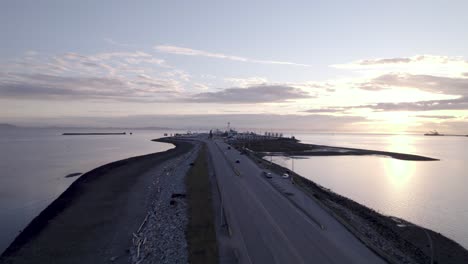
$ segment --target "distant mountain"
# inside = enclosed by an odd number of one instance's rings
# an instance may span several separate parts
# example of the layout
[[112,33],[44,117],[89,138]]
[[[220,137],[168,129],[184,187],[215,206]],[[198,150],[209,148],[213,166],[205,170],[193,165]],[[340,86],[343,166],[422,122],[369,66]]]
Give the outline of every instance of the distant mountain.
[[129,128],[127,129],[143,130],[178,130],[173,128],[167,127],[138,127],[136,128]]
[[4,123],[0,123],[0,129],[9,129],[18,128],[17,126],[9,124]]
[[4,123],[0,123],[0,129],[14,129],[23,128],[46,129],[61,129],[65,130],[76,129],[84,130],[82,129],[103,130],[123,130],[127,131],[136,130],[179,130],[175,128],[165,127],[158,127],[154,126],[142,127],[122,127],[118,126],[112,127],[103,127],[81,126],[50,126],[46,125],[40,126],[41,125],[25,126],[18,126],[10,124]]
[[177,130],[177,129],[166,127],[121,127],[117,126],[113,127],[98,127],[78,126],[73,126],[75,127],[67,126],[49,126],[45,127],[42,128],[46,128],[63,129],[84,129],[103,130],[124,130],[128,131],[133,130]]

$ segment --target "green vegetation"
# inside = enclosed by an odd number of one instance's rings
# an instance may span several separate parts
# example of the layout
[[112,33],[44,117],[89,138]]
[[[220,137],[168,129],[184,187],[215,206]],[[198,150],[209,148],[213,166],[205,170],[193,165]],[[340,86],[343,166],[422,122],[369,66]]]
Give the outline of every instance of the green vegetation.
[[205,146],[200,152],[193,166],[188,173],[186,180],[187,193],[189,210],[189,222],[187,227],[186,236],[188,244],[189,258],[189,263],[195,264],[200,263],[206,264],[213,263],[218,263],[218,251],[214,219],[214,213],[212,203],[211,189],[208,172],[207,156]]

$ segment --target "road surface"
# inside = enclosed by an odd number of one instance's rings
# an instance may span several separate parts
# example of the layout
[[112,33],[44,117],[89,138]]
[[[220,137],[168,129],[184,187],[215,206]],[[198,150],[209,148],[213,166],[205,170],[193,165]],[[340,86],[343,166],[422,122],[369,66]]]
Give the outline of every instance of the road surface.
[[296,188],[288,179],[284,179],[279,175],[273,174],[272,179],[268,179],[261,174],[265,171],[247,157],[233,148],[228,150],[228,145],[220,140],[204,140],[207,144],[221,197],[221,202],[228,228],[229,243],[235,252],[238,263],[386,263],[381,258],[363,244],[335,219],[325,211],[312,199]]

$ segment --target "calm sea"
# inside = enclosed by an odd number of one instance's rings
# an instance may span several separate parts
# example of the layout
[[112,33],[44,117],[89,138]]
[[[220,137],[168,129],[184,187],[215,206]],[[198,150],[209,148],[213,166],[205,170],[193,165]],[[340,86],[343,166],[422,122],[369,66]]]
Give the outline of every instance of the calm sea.
[[[84,173],[92,169],[110,162],[134,156],[164,151],[173,147],[174,145],[149,141],[153,139],[162,137],[164,132],[160,131],[154,131],[134,130],[132,135],[96,136],[62,136],[62,132],[105,132],[101,130],[63,129],[0,129],[0,253],[4,250],[24,227],[71,184],[77,177],[65,178],[66,175],[73,173]],[[120,130],[110,132],[124,132]]]
[[[296,159],[292,160],[286,157],[275,157],[274,161],[291,169],[294,163],[294,171],[334,191],[375,209],[384,214],[400,217],[444,234],[468,248],[468,230],[465,225],[468,221],[468,172],[468,138],[444,137],[428,137],[417,135],[314,134],[295,134],[296,137],[307,143],[391,151],[424,155],[440,159],[434,162],[403,161],[389,158],[373,156],[315,157]],[[103,132],[94,130],[20,129],[0,130],[0,252],[4,250],[19,232],[23,228],[39,213],[69,186],[76,178],[65,178],[67,174],[79,172],[83,173],[101,165],[124,158],[167,150],[173,145],[153,142],[149,140],[163,136],[164,132],[134,130],[132,136],[60,136],[64,132]]]
[[440,161],[406,161],[374,156],[313,157],[290,159],[286,157],[274,157],[273,162],[292,169],[297,173],[312,180],[321,185],[387,215],[399,217],[441,233],[449,237],[468,249],[468,193],[468,137],[429,137],[421,135],[380,135],[346,134],[296,134],[295,137],[306,143],[390,151],[423,155],[440,159]]

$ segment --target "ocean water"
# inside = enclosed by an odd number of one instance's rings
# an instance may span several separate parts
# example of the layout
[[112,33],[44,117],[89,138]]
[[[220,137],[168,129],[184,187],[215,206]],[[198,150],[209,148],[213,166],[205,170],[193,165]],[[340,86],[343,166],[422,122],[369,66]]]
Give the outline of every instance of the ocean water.
[[[311,134],[294,134],[297,138],[307,143],[346,147],[361,148],[417,154],[442,159],[434,162],[406,161],[374,156],[313,157],[290,159],[286,157],[273,157],[274,162],[289,168],[306,177],[325,187],[359,202],[384,214],[397,216],[444,234],[468,249],[468,229],[465,225],[468,221],[468,138],[446,137],[427,137],[420,135]],[[65,178],[69,173],[85,172],[104,164],[124,158],[167,150],[173,145],[149,141],[163,136],[164,131],[148,131],[134,130],[132,136],[60,136],[64,132],[104,132],[95,130],[21,129],[0,129],[0,252],[2,252],[21,230],[39,213],[69,186],[76,178]]]
[[293,170],[297,173],[335,192],[345,196],[387,215],[396,216],[441,233],[454,240],[468,249],[468,192],[468,137],[429,137],[421,135],[380,135],[346,134],[295,134],[296,138],[305,143],[409,153],[422,155],[440,159],[440,161],[406,161],[376,156],[309,157],[299,157],[292,159],[285,157],[273,157],[273,162]]
[[174,145],[163,143],[153,142],[149,140],[162,137],[164,132],[160,131],[132,130],[133,135],[85,136],[62,136],[62,132],[124,132],[120,131],[88,129],[0,129],[0,254],[4,250],[25,226],[79,177],[65,178],[66,175],[73,173],[84,173],[104,164],[125,158],[168,150]]

